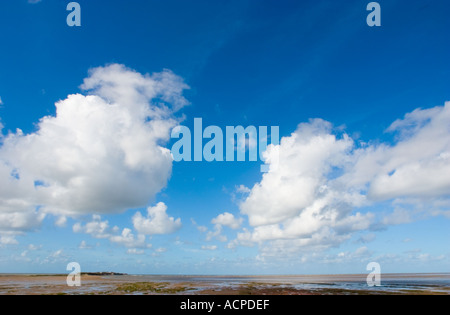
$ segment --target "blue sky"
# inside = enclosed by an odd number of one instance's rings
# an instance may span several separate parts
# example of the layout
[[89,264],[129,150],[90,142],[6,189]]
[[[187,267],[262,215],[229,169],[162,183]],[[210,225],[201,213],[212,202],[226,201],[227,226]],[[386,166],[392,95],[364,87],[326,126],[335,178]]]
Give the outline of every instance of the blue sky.
[[[174,1],[80,1],[82,27],[67,27],[66,1],[44,0],[37,2],[22,0],[0,2],[0,116],[3,135],[0,142],[0,272],[64,272],[68,262],[79,261],[83,270],[173,274],[244,274],[365,273],[367,262],[378,261],[386,272],[440,272],[449,270],[450,179],[450,106],[449,19],[450,4],[445,1],[381,1],[382,27],[369,27],[366,23],[368,1]],[[264,175],[260,171],[261,162],[171,162],[167,154],[174,142],[169,133],[178,123],[193,129],[194,118],[202,118],[204,126],[279,126],[282,139],[279,149],[280,168]],[[158,114],[147,113],[148,109],[163,111]]]

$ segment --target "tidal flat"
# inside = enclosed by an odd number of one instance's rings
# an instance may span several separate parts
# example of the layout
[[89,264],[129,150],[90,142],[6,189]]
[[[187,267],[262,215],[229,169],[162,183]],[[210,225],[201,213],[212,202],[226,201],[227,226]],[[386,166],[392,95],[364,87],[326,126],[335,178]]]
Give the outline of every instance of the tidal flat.
[[450,273],[440,273],[438,274],[388,274],[383,276],[381,287],[369,287],[366,282],[366,275],[321,275],[299,276],[294,275],[286,276],[177,276],[147,275],[113,275],[109,276],[91,275],[81,275],[81,287],[69,287],[66,282],[67,275],[44,275],[4,274],[0,275],[0,295],[233,295],[240,296],[263,295],[450,295]]

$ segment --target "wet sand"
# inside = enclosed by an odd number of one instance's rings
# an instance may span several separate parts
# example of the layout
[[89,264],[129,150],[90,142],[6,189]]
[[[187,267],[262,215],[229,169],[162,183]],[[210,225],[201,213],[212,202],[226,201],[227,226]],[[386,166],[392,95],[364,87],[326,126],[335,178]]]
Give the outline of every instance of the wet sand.
[[68,287],[66,283],[67,275],[0,275],[0,295],[241,295],[382,295],[450,295],[450,274],[397,274],[395,275],[385,275],[382,287],[369,288],[365,282],[365,275],[335,275],[313,276],[250,276],[246,277],[236,276],[132,276],[128,275],[120,276],[93,276],[85,275],[81,276],[82,285],[78,287]]

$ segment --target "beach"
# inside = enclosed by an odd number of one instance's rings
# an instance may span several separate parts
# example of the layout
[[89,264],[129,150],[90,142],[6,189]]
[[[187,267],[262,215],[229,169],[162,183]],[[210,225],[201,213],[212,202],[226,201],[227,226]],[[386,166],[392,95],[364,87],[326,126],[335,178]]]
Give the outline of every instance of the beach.
[[366,282],[366,275],[322,275],[300,276],[291,275],[287,276],[186,276],[136,275],[103,276],[93,275],[81,275],[81,287],[69,287],[66,282],[67,275],[42,275],[6,274],[0,275],[0,295],[233,295],[238,296],[261,295],[450,295],[450,273],[441,273],[439,274],[386,274],[382,279],[382,285],[378,287],[369,287]]

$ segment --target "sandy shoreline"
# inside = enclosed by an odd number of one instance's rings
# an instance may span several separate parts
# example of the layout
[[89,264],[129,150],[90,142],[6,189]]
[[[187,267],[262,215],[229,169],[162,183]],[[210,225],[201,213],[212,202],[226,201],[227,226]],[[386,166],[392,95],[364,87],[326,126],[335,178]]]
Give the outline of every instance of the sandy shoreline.
[[450,294],[450,274],[408,274],[386,275],[386,284],[383,288],[371,289],[364,283],[365,275],[294,276],[251,276],[245,277],[235,276],[105,276],[82,275],[81,279],[82,283],[81,287],[68,287],[66,283],[66,275],[5,275],[0,275],[0,295],[346,295],[415,294],[419,295],[432,294]]

